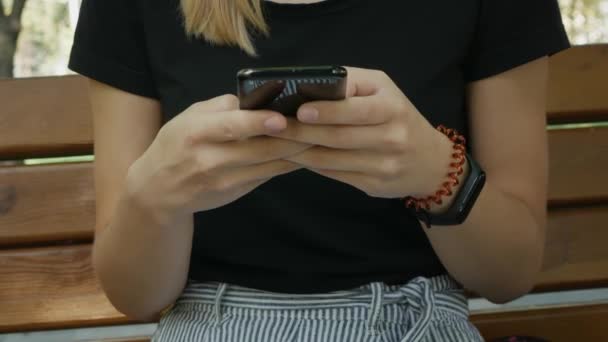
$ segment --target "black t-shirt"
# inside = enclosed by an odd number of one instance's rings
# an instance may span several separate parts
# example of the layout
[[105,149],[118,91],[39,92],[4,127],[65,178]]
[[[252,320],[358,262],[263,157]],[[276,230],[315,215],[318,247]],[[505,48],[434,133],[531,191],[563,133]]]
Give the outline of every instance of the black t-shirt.
[[[306,5],[265,3],[266,17],[271,29],[270,38],[257,37],[254,42],[260,57],[251,57],[235,47],[213,46],[201,40],[187,38],[182,27],[178,0],[84,0],[69,65],[74,71],[128,92],[157,99],[162,105],[164,122],[173,118],[193,103],[223,94],[236,92],[235,74],[240,68],[268,66],[335,64],[380,69],[386,72],[433,125],[443,124],[467,134],[467,107],[465,101],[465,87],[467,83],[497,74],[545,55],[550,55],[568,47],[556,0],[468,0],[454,1],[332,0]],[[446,272],[417,220],[409,214],[400,200],[374,198],[353,187],[318,175],[307,170],[300,170],[273,179],[236,201],[215,210],[194,213],[195,229],[189,275],[191,279],[220,281],[273,291],[299,293],[330,291],[352,287],[373,281],[383,281],[390,284],[404,283],[416,276],[435,276]]]

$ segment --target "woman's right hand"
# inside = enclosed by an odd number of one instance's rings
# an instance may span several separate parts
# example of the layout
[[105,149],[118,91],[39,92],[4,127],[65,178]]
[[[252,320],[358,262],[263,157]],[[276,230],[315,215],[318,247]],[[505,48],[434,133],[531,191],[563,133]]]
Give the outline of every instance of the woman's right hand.
[[[280,113],[263,110],[239,110],[238,99],[232,95],[226,95],[196,103],[164,125],[148,149],[129,168],[126,181],[127,193],[140,205],[153,215],[158,222],[167,223],[178,217],[219,207],[232,202],[248,193],[273,177],[300,169],[299,165],[281,159],[299,153],[310,147],[309,145],[271,137],[264,135],[277,132],[286,127],[287,121]],[[270,123],[265,125],[270,118]]]

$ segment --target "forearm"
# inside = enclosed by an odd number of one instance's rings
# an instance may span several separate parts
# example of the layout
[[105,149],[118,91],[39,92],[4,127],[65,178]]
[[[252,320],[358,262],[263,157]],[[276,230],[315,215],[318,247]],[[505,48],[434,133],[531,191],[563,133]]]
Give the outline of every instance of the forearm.
[[185,286],[190,257],[193,228],[192,214],[172,221],[172,223],[157,223],[148,212],[139,206],[135,199],[124,191],[118,203],[111,222],[95,239],[93,255],[94,268],[104,290],[111,302],[118,310],[135,319],[146,320],[153,318],[155,314],[174,301]]
[[536,220],[524,202],[500,190],[489,178],[467,219],[462,225],[442,227],[438,226],[425,230],[437,254],[450,273],[467,288],[495,302],[503,302],[511,300],[528,292],[533,285],[542,264],[543,248],[544,239],[538,225],[545,224]]

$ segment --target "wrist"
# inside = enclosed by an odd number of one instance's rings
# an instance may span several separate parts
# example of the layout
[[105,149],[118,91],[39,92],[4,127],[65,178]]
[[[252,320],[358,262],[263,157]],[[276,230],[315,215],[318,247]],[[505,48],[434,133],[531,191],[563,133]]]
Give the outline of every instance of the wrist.
[[[449,178],[449,173],[455,170],[451,167],[451,163],[454,162],[454,142],[447,136],[439,131],[435,131],[435,145],[431,153],[425,152],[428,159],[428,165],[425,169],[426,180],[424,180],[422,189],[411,197],[424,198],[437,192]],[[448,209],[453,202],[462,184],[462,180],[466,178],[469,170],[467,162],[462,165],[463,173],[457,176],[458,184],[451,186],[452,195],[443,195],[441,204],[431,201],[429,202],[430,206],[429,213],[441,213]]]
[[[425,156],[428,161],[423,169],[427,179],[422,183],[428,186],[422,196],[410,196],[405,198],[406,207],[413,209],[430,228],[429,215],[449,215],[441,219],[436,219],[435,222],[456,222],[456,216],[462,213],[449,213],[453,208],[454,202],[459,200],[461,188],[464,180],[466,180],[470,173],[468,169],[467,156],[465,144],[467,140],[455,130],[439,124],[434,140],[435,144],[434,148],[425,148]],[[471,186],[477,185],[477,178]],[[460,211],[464,209],[460,207],[454,210]],[[460,200],[468,200],[465,198]],[[432,189],[433,184],[436,184]]]
[[132,166],[128,169],[125,184],[125,190],[123,194],[122,200],[126,202],[129,207],[150,218],[156,224],[162,226],[170,226],[184,217],[186,213],[182,213],[176,208],[171,207],[166,200],[169,196],[165,196],[161,195],[162,191],[156,190],[153,182],[147,182],[145,175],[139,172],[140,167],[144,170],[149,170],[145,165],[141,165],[142,160],[138,160],[131,165]]
[[[460,152],[453,154],[457,161],[451,164],[452,167],[457,168],[455,172],[450,172],[449,177],[450,181],[446,182],[443,188],[437,191],[436,195],[424,199],[406,198],[406,207],[413,209],[412,213],[429,229],[432,225],[447,226],[461,225],[467,218],[482,190],[486,180],[486,175],[480,165],[466,153],[462,152],[464,147],[458,144],[453,147]],[[445,209],[441,210],[436,207],[435,212],[431,211],[431,202],[435,202],[441,206],[445,200],[444,196],[450,196],[454,193],[454,196]],[[457,191],[451,188],[458,185],[454,183],[462,184]],[[460,181],[456,175],[466,174]],[[465,173],[464,163],[468,166],[468,172]]]
[[161,203],[157,200],[147,198],[133,194],[126,193],[123,199],[126,203],[127,207],[134,211],[137,211],[141,217],[147,217],[151,223],[160,227],[172,227],[187,218],[187,214],[183,212],[167,207],[165,204]]
[[446,176],[450,168],[451,156],[453,151],[451,142],[446,136],[436,130],[433,134],[432,142],[426,147],[421,149],[421,162],[417,163],[420,167],[421,176],[420,181],[416,189],[410,192],[408,196],[419,198],[424,198],[436,192],[446,180]]
[[[436,214],[444,213],[453,205],[454,201],[462,186],[464,181],[469,174],[469,165],[466,161],[462,166],[463,170],[462,174],[458,176],[458,184],[453,186],[451,195],[447,195],[443,197],[443,204],[438,204],[432,201],[430,205],[429,213]],[[445,175],[444,178],[445,181]]]

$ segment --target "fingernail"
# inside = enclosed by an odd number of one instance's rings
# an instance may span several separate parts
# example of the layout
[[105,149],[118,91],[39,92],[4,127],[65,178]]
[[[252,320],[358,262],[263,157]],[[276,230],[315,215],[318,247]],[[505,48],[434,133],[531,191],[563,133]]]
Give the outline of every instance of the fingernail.
[[318,118],[319,115],[318,110],[314,109],[316,108],[305,107],[305,108],[300,109],[298,115],[299,120],[305,122],[315,122]]
[[279,131],[285,128],[285,122],[281,118],[277,116],[273,116],[264,122],[264,126],[268,129],[272,131]]

